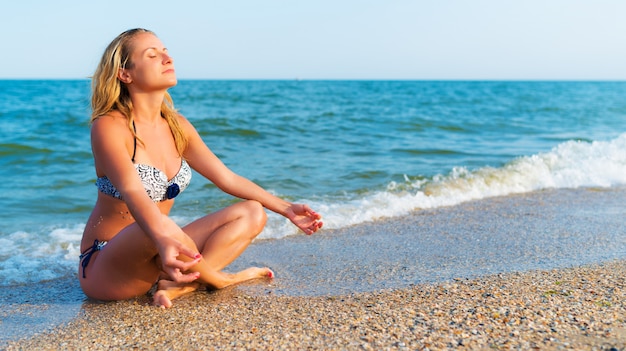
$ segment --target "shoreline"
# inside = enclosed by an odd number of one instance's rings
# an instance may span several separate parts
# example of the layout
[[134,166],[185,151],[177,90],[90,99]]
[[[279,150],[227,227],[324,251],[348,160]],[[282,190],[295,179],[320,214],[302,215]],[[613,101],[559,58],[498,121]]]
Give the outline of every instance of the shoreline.
[[[3,343],[10,349],[99,349],[118,348],[219,349],[255,348],[266,349],[332,349],[389,348],[408,349],[541,347],[586,348],[590,345],[626,345],[625,300],[626,234],[623,203],[626,188],[553,190],[474,201],[451,207],[417,211],[403,218],[386,219],[339,230],[328,230],[310,237],[302,235],[278,240],[262,240],[254,243],[228,270],[237,270],[251,265],[272,267],[277,279],[254,281],[214,292],[200,291],[176,300],[172,309],[164,311],[148,306],[149,298],[101,304],[85,301],[76,281],[52,282],[17,288],[0,288],[2,304],[9,307],[2,314]],[[9,336],[8,325],[19,333]],[[32,326],[37,328],[32,334],[23,334]]]
[[626,260],[582,267],[494,275],[473,279],[461,279],[435,284],[421,284],[405,288],[335,296],[300,297],[250,293],[238,286],[215,292],[201,291],[182,297],[168,311],[148,306],[146,298],[112,303],[84,305],[79,316],[66,325],[44,334],[8,343],[6,350],[39,349],[43,350],[118,349],[163,349],[180,350],[201,349],[211,350],[234,349],[431,349],[503,349],[582,350],[586,349],[621,350],[626,343],[626,288],[624,281]]

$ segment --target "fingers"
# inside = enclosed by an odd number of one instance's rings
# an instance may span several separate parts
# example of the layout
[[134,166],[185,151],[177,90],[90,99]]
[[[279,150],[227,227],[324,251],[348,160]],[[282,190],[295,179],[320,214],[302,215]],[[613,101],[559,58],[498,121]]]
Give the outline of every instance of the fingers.
[[305,234],[310,235],[314,233],[321,228],[323,224],[320,220],[322,216],[311,209],[308,205],[304,204],[300,204],[296,205],[292,205],[292,209],[295,216],[291,221],[298,226]]
[[304,204],[300,205],[302,206],[302,212],[307,213],[312,213],[313,211],[308,205]]
[[303,226],[303,228],[302,228],[305,233],[305,234],[309,235],[313,234],[323,226],[323,222],[316,220],[314,222],[307,226]]
[[308,206],[309,205],[303,204],[302,207],[303,212],[307,214],[309,216],[315,219],[321,219],[321,215],[317,213]]
[[[178,269],[182,271],[185,271],[196,265],[202,258],[202,255],[194,252],[188,249],[182,247],[177,250],[172,250],[169,255],[167,255],[163,261],[164,266],[170,267],[174,269]],[[185,257],[190,259],[180,259]]]
[[[202,255],[191,250],[185,247],[180,247],[177,253],[174,253],[165,260],[163,262],[164,267],[163,268],[172,279],[178,283],[189,283],[199,278],[199,272],[182,273],[187,272],[198,263],[202,259]],[[182,259],[180,258],[187,257],[192,260]]]
[[190,249],[185,246],[183,246],[179,248],[179,254],[190,258],[194,260],[189,262],[195,262],[191,265],[195,265],[202,257],[202,255],[196,251]]
[[321,215],[316,212],[309,207],[309,206],[305,204],[301,204],[301,210],[299,214],[306,216],[312,219],[313,220],[318,220],[322,218]]
[[186,274],[181,272],[179,269],[175,268],[173,269],[166,270],[171,279],[177,283],[190,283],[196,280],[200,277],[200,273],[198,272],[191,272]]
[[169,275],[171,279],[178,283],[187,283],[192,282],[200,277],[200,273],[198,272],[182,273],[188,271],[199,262],[199,259],[195,259],[187,262],[175,259],[164,267],[165,272]]

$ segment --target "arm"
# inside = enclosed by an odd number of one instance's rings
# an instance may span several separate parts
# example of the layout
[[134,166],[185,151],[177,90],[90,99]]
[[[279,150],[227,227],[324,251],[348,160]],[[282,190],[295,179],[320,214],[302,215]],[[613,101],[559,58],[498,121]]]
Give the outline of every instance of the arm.
[[[100,174],[105,174],[111,182],[120,192],[129,210],[142,230],[153,240],[159,252],[164,270],[175,280],[181,282],[188,282],[197,278],[195,273],[181,274],[199,261],[199,253],[183,245],[185,233],[170,219],[161,213],[158,207],[148,196],[133,164],[130,157],[132,141],[125,119],[112,116],[103,116],[94,121],[91,130],[92,149],[96,166],[96,171]],[[129,136],[125,138],[120,136]]]
[[258,201],[266,208],[289,219],[299,228],[307,234],[312,234],[322,227],[321,216],[315,212],[307,205],[290,203],[271,194],[253,182],[235,173],[227,167],[223,163],[206,145],[195,128],[188,120],[181,116],[180,122],[189,140],[187,148],[184,155],[190,166],[213,183],[224,192],[239,198]]

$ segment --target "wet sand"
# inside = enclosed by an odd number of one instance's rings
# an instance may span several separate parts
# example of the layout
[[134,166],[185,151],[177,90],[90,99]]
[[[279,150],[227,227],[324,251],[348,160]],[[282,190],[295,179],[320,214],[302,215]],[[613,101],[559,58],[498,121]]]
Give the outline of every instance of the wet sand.
[[[417,211],[401,219],[383,220],[340,230],[327,230],[312,237],[303,236],[255,242],[230,269],[237,269],[250,265],[269,265],[276,273],[276,279],[251,282],[219,291],[200,291],[178,299],[172,309],[163,311],[149,306],[147,296],[130,301],[99,304],[81,299],[74,280],[50,282],[46,289],[27,287],[0,301],[6,308],[2,313],[3,347],[10,349],[117,349],[121,348],[190,350],[195,349],[482,349],[626,349],[626,290],[624,286],[626,263],[625,189],[579,189],[546,191],[471,202],[454,207]],[[10,332],[34,326],[36,334]],[[57,301],[58,294],[65,294],[65,300]]]

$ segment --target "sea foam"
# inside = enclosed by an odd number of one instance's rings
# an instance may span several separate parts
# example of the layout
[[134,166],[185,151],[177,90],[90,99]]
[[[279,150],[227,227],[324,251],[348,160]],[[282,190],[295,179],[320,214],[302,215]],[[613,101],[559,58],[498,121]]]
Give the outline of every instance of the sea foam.
[[[548,152],[516,158],[501,167],[485,167],[471,170],[463,167],[457,167],[447,174],[425,179],[419,175],[406,175],[404,184],[393,182],[386,185],[383,190],[375,191],[362,195],[347,195],[345,199],[300,199],[323,215],[324,229],[336,229],[385,218],[390,218],[407,215],[413,211],[455,205],[468,201],[551,188],[605,187],[622,186],[626,184],[626,133],[611,141],[568,141],[557,146]],[[15,232],[0,239],[0,286],[38,282],[76,274],[80,242],[84,223],[54,228],[42,228],[39,233]],[[283,217],[270,212],[267,226],[258,239],[278,239],[297,234],[297,228]],[[175,217],[175,221],[182,225],[195,218]]]
[[[391,218],[406,215],[412,211],[454,205],[468,201],[506,195],[530,192],[542,189],[556,188],[603,187],[621,186],[626,184],[626,133],[612,140],[588,142],[582,141],[570,141],[560,144],[548,152],[516,158],[500,168],[485,167],[472,170],[462,167],[456,167],[448,174],[435,176],[428,180],[418,177],[413,181],[409,175],[405,176],[405,184],[390,183],[385,190],[373,192],[358,198],[337,202],[327,202],[315,200],[307,201],[311,206],[324,215],[324,226],[328,229],[335,229],[384,218]],[[297,233],[296,229],[281,217],[271,214],[268,225],[259,238],[279,238]]]

